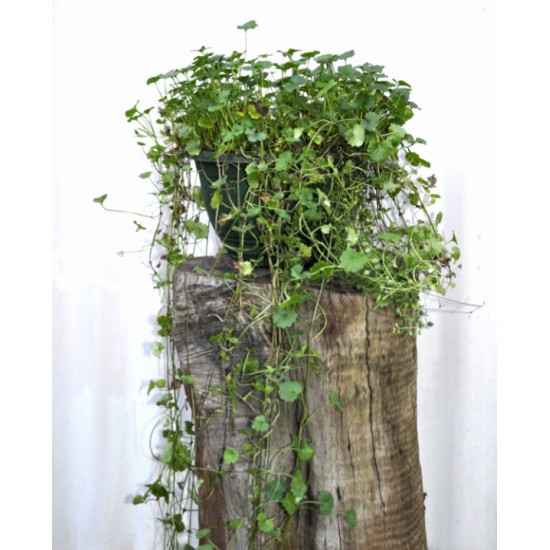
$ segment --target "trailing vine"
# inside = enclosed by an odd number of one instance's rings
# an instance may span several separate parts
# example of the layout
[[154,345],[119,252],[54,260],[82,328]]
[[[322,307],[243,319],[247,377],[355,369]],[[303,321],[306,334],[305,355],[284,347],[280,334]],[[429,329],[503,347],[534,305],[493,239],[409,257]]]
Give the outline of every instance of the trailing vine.
[[[400,318],[395,330],[410,332],[429,325],[419,297],[426,291],[443,295],[455,276],[453,265],[461,255],[454,236],[445,240],[440,229],[443,214],[432,211],[438,197],[435,177],[423,175],[430,165],[416,149],[426,142],[404,129],[417,107],[410,99],[410,85],[387,78],[381,66],[369,64],[352,65],[353,50],[338,55],[288,50],[277,56],[262,55],[249,59],[246,51],[219,56],[202,47],[188,66],[149,78],[148,84],[159,88],[159,105],[142,109],[137,103],[125,113],[153,169],[139,176],[150,184],[158,205],[149,256],[154,286],[162,293],[162,307],[157,318],[158,340],[152,344],[153,354],[163,358],[167,370],[150,384],[148,393],[155,392],[162,415],[153,437],[152,449],[160,467],[157,476],[134,500],[135,504],[155,502],[164,531],[164,549],[215,549],[209,538],[212,526],[195,527],[201,479],[194,460],[197,423],[186,411],[190,404],[183,391],[195,383],[190,359],[176,355],[173,340],[173,284],[176,271],[192,258],[210,235],[208,215],[221,240],[217,257],[229,253],[234,262],[224,275],[234,296],[219,331],[210,341],[217,347],[226,374],[222,384],[209,388],[231,402],[245,403],[255,414],[245,442],[239,449],[225,448],[220,472],[210,472],[214,479],[244,456],[253,463],[252,516],[232,519],[227,529],[249,529],[249,548],[276,548],[299,509],[310,509],[321,514],[342,513],[350,526],[357,522],[354,509],[335,509],[334,497],[328,490],[312,496],[308,490],[308,462],[314,460],[316,443],[308,430],[308,422],[317,411],[311,410],[307,400],[308,381],[324,363],[314,345],[326,322],[319,298],[327,284],[346,286],[372,296],[379,307],[391,306]],[[283,406],[294,402],[300,412],[298,429],[287,448],[271,448],[270,435]],[[246,332],[258,323],[271,326],[268,355],[247,343]],[[292,473],[277,470],[278,457],[291,452],[295,465]],[[267,273],[272,283],[269,297],[258,291],[254,281]],[[342,409],[337,393],[330,392],[325,405]],[[257,26],[251,21],[239,27],[246,33]],[[163,451],[154,452],[159,437]],[[107,195],[94,199],[103,206]],[[146,228],[136,221],[138,231]]]

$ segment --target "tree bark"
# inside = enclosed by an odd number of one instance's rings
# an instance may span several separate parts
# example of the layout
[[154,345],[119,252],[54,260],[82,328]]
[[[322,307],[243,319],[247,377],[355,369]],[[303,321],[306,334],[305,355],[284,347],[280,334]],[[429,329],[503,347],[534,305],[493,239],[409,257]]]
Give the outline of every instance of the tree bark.
[[[302,474],[309,479],[308,500],[317,501],[322,490],[332,492],[335,502],[333,514],[325,516],[311,509],[302,509],[292,517],[277,548],[291,550],[365,550],[400,549],[423,550],[427,548],[424,518],[424,497],[419,459],[416,411],[416,382],[417,366],[415,337],[394,333],[395,317],[391,310],[375,307],[371,298],[347,289],[327,287],[321,295],[321,305],[326,313],[326,326],[314,343],[324,360],[319,373],[307,373],[305,369],[294,375],[306,386],[310,433],[315,454]],[[261,532],[250,533],[254,476],[249,472],[251,464],[241,449],[249,436],[241,432],[250,427],[256,414],[246,403],[245,396],[252,390],[244,383],[240,388],[242,399],[230,399],[224,389],[231,380],[232,368],[253,347],[260,363],[269,359],[273,328],[268,321],[248,327],[247,312],[250,307],[262,307],[262,297],[270,296],[271,282],[266,273],[252,281],[253,290],[234,308],[233,282],[219,276],[231,269],[230,261],[224,258],[217,266],[215,258],[197,258],[178,270],[174,284],[174,340],[183,371],[195,377],[195,383],[185,387],[192,408],[196,434],[196,464],[202,484],[200,490],[199,522],[201,527],[214,527],[207,540],[221,549],[267,549]],[[296,465],[294,453],[289,450],[292,434],[297,433],[301,406],[298,402],[283,404],[270,437],[266,463],[270,470],[291,475]],[[232,362],[224,361],[210,338],[222,332],[227,311],[232,311],[230,323],[240,342],[232,356]],[[223,455],[227,447],[239,451],[241,456],[236,464],[223,465]],[[286,517],[280,504],[270,505],[269,515],[277,520]],[[345,520],[344,513],[352,508],[356,510],[357,524],[353,528]],[[244,519],[245,529],[226,529],[227,522],[238,518]],[[340,397],[341,409],[328,402],[333,391]],[[303,306],[299,316],[312,316],[311,306]],[[197,267],[210,274],[197,274]]]

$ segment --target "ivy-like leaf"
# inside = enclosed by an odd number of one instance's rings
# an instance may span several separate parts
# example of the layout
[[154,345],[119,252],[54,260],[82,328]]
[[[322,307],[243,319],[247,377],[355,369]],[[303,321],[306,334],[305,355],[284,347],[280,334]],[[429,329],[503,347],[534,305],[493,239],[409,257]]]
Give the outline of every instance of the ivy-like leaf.
[[211,531],[211,528],[205,528],[201,529],[195,533],[196,538],[199,539],[206,537]]
[[287,169],[291,164],[293,160],[293,156],[291,152],[287,151],[277,157],[275,161],[275,171],[279,172]]
[[281,328],[289,328],[297,321],[298,315],[295,309],[286,307],[280,307],[280,306],[274,310],[272,316],[273,323],[276,327]]
[[222,197],[221,193],[219,189],[217,189],[212,196],[210,201],[210,205],[213,209],[217,209],[222,203]]
[[299,264],[295,264],[290,270],[292,278],[297,279],[302,279],[304,270],[303,265]]
[[378,234],[378,238],[382,240],[394,242],[399,242],[397,241],[401,240],[401,235],[398,234],[393,232],[382,232]]
[[305,495],[307,491],[307,485],[304,483],[301,471],[297,469],[293,476],[290,486],[290,490],[292,494],[296,497],[296,501],[299,502]]
[[298,451],[297,452],[298,457],[301,461],[306,462],[311,459],[314,455],[314,451],[313,450],[307,443],[303,442],[302,442]]
[[331,493],[326,491],[322,491],[319,498],[320,506],[320,513],[323,515],[328,515],[332,512],[334,505],[334,499]]
[[323,261],[319,261],[312,266],[309,270],[311,275],[311,278],[316,279],[329,279],[333,274],[336,266]]
[[249,261],[244,261],[243,262],[239,262],[236,266],[239,272],[243,277],[248,276],[252,274],[254,270],[254,268],[251,262]]
[[290,402],[294,402],[298,397],[302,393],[303,389],[302,385],[298,382],[292,381],[285,381],[279,385],[279,396],[283,401]]
[[391,137],[390,135],[391,142],[395,145],[399,144],[404,137],[405,137],[406,133],[405,129],[401,126],[397,124],[390,124],[390,129]]
[[200,155],[199,154],[201,150],[200,145],[200,143],[195,140],[190,140],[185,144],[185,148],[189,154],[189,155],[194,156]]
[[192,220],[187,220],[185,223],[185,229],[194,236],[197,240],[206,239],[208,236],[208,226],[201,222],[197,222]]
[[161,389],[166,387],[166,380],[164,379],[160,379],[158,380],[154,380],[150,381],[147,392],[148,396],[152,390],[156,388],[157,388]]
[[258,515],[258,526],[261,531],[266,533],[270,533],[273,532],[275,526],[273,520],[272,520],[268,518],[267,517],[265,513],[261,513],[259,514]]
[[334,405],[341,413],[344,410],[339,398],[338,394],[335,392],[331,392],[329,399],[331,404]]
[[395,149],[392,144],[387,141],[377,142],[379,141],[372,141],[369,143],[368,150],[372,159],[377,163],[381,163],[391,156]]
[[256,21],[255,20],[251,20],[237,27],[237,28],[241,30],[246,30],[244,31],[251,30],[257,28],[258,25]]
[[163,350],[165,349],[165,345],[163,343],[159,342],[153,342],[151,345],[151,349],[152,355],[158,358],[160,358],[161,355]]
[[230,529],[236,529],[245,528],[245,524],[243,520],[241,519],[233,519],[227,523],[227,527]]
[[257,415],[254,419],[252,423],[252,428],[257,431],[261,433],[264,433],[268,431],[269,427],[269,423],[266,421],[265,416],[261,415]]
[[106,199],[108,195],[106,194],[104,194],[100,196],[93,199],[93,202],[98,203],[101,205],[103,205],[103,204]]
[[367,255],[362,252],[356,250],[351,248],[347,248],[341,255],[340,258],[340,263],[343,270],[347,273],[356,273],[363,269],[367,263],[368,259]]
[[296,499],[292,493],[288,492],[283,500],[283,506],[288,514],[292,516],[296,513],[297,509]]
[[287,487],[284,481],[280,479],[271,482],[267,485],[266,490],[266,498],[268,502],[280,501],[282,500],[287,490]]
[[364,118],[361,124],[362,124],[363,128],[370,131],[374,131],[378,125],[379,121],[379,117],[376,113],[372,112],[368,112],[364,117]]
[[347,130],[344,137],[350,146],[354,147],[359,147],[364,144],[365,138],[365,130],[361,124],[355,124],[352,129]]
[[353,508],[345,512],[344,518],[346,522],[349,526],[354,527],[357,525],[357,517],[356,510]]
[[229,465],[234,464],[238,461],[239,457],[239,453],[235,450],[231,448],[227,448],[224,450],[223,457],[223,462],[225,465]]
[[355,51],[353,50],[349,50],[339,55],[338,58],[341,60],[346,60],[354,56],[355,55]]
[[346,241],[350,246],[354,246],[358,241],[358,237],[357,233],[353,227],[349,227],[347,228],[346,229]]
[[195,383],[195,380],[193,376],[191,375],[185,375],[185,374],[180,377],[185,384],[192,385]]

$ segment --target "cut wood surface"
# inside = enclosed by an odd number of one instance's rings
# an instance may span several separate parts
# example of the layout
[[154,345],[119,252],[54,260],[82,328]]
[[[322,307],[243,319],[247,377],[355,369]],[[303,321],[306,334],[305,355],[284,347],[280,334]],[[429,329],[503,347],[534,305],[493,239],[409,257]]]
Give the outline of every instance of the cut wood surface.
[[[417,365],[415,337],[394,333],[395,317],[389,309],[376,309],[370,298],[348,289],[326,287],[322,294],[321,305],[326,314],[326,326],[313,344],[324,359],[319,372],[295,371],[294,376],[306,386],[311,441],[316,454],[302,474],[310,480],[307,500],[316,501],[322,491],[329,491],[334,497],[335,505],[332,514],[325,516],[312,509],[302,509],[292,517],[277,548],[303,550],[338,549],[355,550],[402,549],[425,550],[424,498],[418,447],[416,407],[416,387]],[[268,548],[261,532],[250,538],[249,524],[253,511],[251,503],[254,479],[249,471],[250,464],[241,449],[249,436],[241,432],[250,428],[256,413],[245,402],[251,390],[244,381],[239,390],[243,399],[230,399],[224,389],[231,380],[232,368],[252,348],[261,362],[270,358],[273,327],[269,320],[249,326],[246,309],[270,299],[271,281],[266,270],[250,282],[251,288],[236,305],[232,290],[234,282],[219,276],[233,268],[229,259],[197,258],[178,270],[174,283],[174,340],[183,371],[195,377],[195,383],[185,389],[192,408],[196,434],[196,465],[201,479],[199,519],[200,526],[213,528],[207,540],[221,549],[247,550]],[[296,458],[289,448],[301,417],[300,402],[282,404],[270,437],[265,466],[272,471],[292,475]],[[228,363],[223,361],[210,338],[220,333],[224,325],[230,322],[241,342]],[[229,448],[241,453],[236,464],[223,465],[224,451]],[[270,504],[269,515],[279,521],[286,515],[280,504]],[[235,530],[224,528],[228,521],[241,518],[247,527]],[[344,513],[355,508],[358,523],[353,527],[346,523]],[[334,391],[339,398],[341,409],[330,403],[329,397]],[[304,306],[300,312],[302,318],[312,315],[311,306]],[[224,476],[212,474],[224,469]]]

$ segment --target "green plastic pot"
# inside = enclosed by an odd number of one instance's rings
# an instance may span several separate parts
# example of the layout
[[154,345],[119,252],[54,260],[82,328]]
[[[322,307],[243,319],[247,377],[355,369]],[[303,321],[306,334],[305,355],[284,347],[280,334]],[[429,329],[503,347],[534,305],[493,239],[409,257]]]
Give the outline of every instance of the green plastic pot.
[[[209,220],[229,255],[236,259],[255,260],[259,266],[266,266],[265,249],[262,245],[260,231],[253,222],[244,218],[227,217],[236,211],[244,211],[248,189],[246,168],[253,160],[236,155],[223,155],[216,157],[210,152],[203,152],[194,158],[199,177],[202,195]],[[217,201],[218,205],[214,208],[211,202],[218,191]]]

